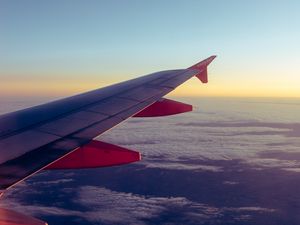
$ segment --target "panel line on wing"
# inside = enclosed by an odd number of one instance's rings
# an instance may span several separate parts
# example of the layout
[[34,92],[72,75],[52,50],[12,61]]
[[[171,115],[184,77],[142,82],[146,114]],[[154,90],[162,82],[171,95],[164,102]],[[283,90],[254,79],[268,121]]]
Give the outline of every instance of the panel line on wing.
[[[9,138],[3,139],[1,140],[0,145],[0,164],[4,162],[19,156],[33,149],[35,149],[52,142],[61,138],[61,137],[58,136],[53,134],[48,134],[35,130],[28,130],[17,135],[8,137]],[[34,139],[31,138],[34,137]]]
[[86,127],[102,120],[103,120],[109,116],[105,115],[99,113],[83,111],[81,111],[69,115],[65,117],[49,122],[38,127],[35,129],[42,131],[49,132],[47,133],[52,133],[61,137],[63,137],[69,134],[74,132],[79,129]]

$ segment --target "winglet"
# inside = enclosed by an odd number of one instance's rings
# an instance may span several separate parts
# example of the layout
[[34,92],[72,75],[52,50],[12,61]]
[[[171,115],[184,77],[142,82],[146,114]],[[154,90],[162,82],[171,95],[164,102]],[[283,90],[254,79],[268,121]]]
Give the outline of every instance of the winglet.
[[199,70],[199,73],[195,76],[200,80],[201,80],[202,83],[208,83],[207,68],[207,66],[217,57],[214,55],[210,57],[190,67],[187,69],[192,69]]

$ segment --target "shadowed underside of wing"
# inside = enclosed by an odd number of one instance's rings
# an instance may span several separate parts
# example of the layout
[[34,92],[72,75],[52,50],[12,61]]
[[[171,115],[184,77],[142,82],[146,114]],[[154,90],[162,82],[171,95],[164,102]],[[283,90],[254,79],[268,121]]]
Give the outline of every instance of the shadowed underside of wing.
[[[50,164],[75,151],[80,147],[88,144],[91,140],[125,120],[137,114],[146,108],[159,101],[156,106],[162,107],[167,104],[174,106],[174,103],[167,102],[161,103],[160,99],[165,95],[187,80],[194,76],[202,76],[204,71],[206,75],[206,67],[214,57],[210,57],[205,61],[201,62],[193,67],[186,69],[165,71],[156,73],[79,95],[31,108],[0,116],[0,190],[5,190],[20,181],[48,166]],[[158,113],[157,107],[153,107],[144,112],[144,116],[150,113]],[[176,110],[164,110],[163,114],[175,114]],[[187,105],[181,111],[190,111]],[[176,104],[180,105],[177,101]]]

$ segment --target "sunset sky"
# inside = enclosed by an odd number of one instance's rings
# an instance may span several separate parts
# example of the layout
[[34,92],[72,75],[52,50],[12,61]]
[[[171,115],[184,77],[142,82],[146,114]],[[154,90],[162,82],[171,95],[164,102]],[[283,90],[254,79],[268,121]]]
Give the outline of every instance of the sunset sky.
[[217,0],[205,1],[196,0],[192,1],[158,0],[154,1],[122,0],[93,1],[65,0],[42,1],[38,0],[19,1],[13,0],[0,0],[0,96],[66,96],[107,85],[157,71],[169,69],[185,68],[215,53],[218,57],[210,67],[209,81],[208,85],[201,85],[195,78],[181,87],[172,95],[183,96],[300,97],[300,1],[261,0],[245,1],[235,0],[221,1]]

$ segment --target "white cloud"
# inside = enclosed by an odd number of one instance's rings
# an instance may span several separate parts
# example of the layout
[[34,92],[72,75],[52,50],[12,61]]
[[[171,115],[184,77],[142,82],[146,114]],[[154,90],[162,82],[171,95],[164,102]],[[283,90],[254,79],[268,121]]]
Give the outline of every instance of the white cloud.
[[179,161],[177,162],[163,162],[165,163],[159,162],[145,162],[144,165],[148,168],[156,168],[172,170],[183,170],[202,171],[219,172],[223,171],[222,168],[223,167],[209,165],[193,164],[187,164]]
[[138,195],[134,195],[130,193],[116,192],[103,188],[91,186],[84,186],[79,191],[78,201],[83,205],[87,206],[96,210],[96,211],[88,213],[88,218],[97,221],[112,222],[121,223],[125,221],[130,221],[130,224],[143,224],[142,220],[159,216],[162,213],[170,208],[177,208],[179,212],[183,209],[187,210],[188,209],[192,210],[198,217],[209,218],[219,217],[219,211],[217,208],[206,205],[193,202],[183,197],[147,197]]
[[251,207],[227,207],[223,208],[223,210],[228,211],[234,211],[239,212],[243,211],[250,212],[255,212],[266,213],[264,212],[270,213],[278,211],[275,209],[259,207],[255,207],[253,206]]
[[234,185],[239,184],[239,182],[233,181],[224,181],[223,184],[228,185]]
[[67,178],[63,179],[54,180],[46,181],[36,181],[35,180],[34,185],[46,185],[61,184],[68,183],[73,181],[75,180],[70,178]]
[[[129,193],[113,191],[106,188],[93,186],[85,186],[75,189],[66,188],[60,191],[68,193],[73,192],[75,197],[70,200],[76,204],[82,205],[83,211],[74,210],[57,207],[58,203],[53,206],[37,204],[29,205],[19,200],[18,196],[22,196],[22,192],[32,192],[36,187],[35,185],[31,186],[24,183],[18,187],[14,191],[8,192],[1,203],[1,207],[12,209],[16,211],[37,217],[46,216],[57,216],[61,217],[68,216],[73,216],[82,218],[92,223],[121,224],[126,220],[126,224],[136,224],[141,225],[146,224],[145,220],[150,219],[159,218],[163,214],[170,211],[180,216],[183,221],[187,221],[199,224],[203,224],[209,221],[218,224],[226,213],[231,212],[236,212],[240,213],[232,218],[235,220],[249,220],[252,216],[245,216],[245,213],[273,213],[277,210],[257,206],[239,207],[224,207],[220,208],[210,205],[192,201],[184,197],[157,197],[138,195]],[[67,180],[63,179],[59,183],[63,183]],[[171,221],[169,224],[173,224]]]
[[[150,167],[154,167],[167,168],[166,161],[168,161],[168,168],[175,169],[174,164],[177,168],[186,169],[197,169],[197,167],[192,166],[183,161],[179,164],[180,158],[218,160],[240,160],[258,168],[286,166],[284,165],[295,163],[278,158],[276,159],[269,159],[261,158],[260,153],[266,151],[283,151],[300,152],[300,140],[296,135],[300,136],[300,125],[291,123],[282,123],[260,122],[256,120],[237,120],[233,118],[222,121],[210,121],[208,122],[196,115],[197,120],[190,114],[187,116],[183,115],[178,117],[167,117],[161,118],[139,119],[136,123],[134,118],[115,129],[101,136],[101,140],[122,145],[140,151],[143,155],[143,163]],[[155,165],[150,160],[154,158],[156,159]],[[201,165],[197,166],[200,170]]]
[[282,169],[287,171],[300,173],[300,168],[298,167],[294,167],[296,168],[282,168]]

